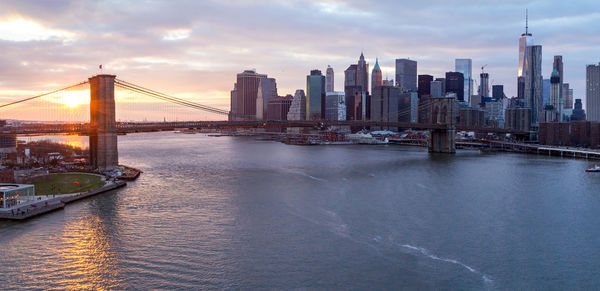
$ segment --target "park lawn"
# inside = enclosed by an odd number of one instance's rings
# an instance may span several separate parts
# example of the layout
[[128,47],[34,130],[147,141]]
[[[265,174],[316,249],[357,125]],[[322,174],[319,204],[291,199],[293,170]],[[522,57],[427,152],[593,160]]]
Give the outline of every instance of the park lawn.
[[[52,174],[36,177],[32,181],[35,186],[36,195],[42,195],[65,194],[81,192],[101,187],[105,184],[101,177],[93,174],[77,173],[63,173],[59,174]],[[74,183],[76,180],[79,184]]]

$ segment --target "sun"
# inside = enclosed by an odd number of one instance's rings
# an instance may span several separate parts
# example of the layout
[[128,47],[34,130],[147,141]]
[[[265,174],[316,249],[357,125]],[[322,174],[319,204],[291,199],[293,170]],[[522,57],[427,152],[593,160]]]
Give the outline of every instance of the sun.
[[89,91],[65,91],[67,92],[62,92],[60,96],[57,101],[62,104],[66,107],[70,109],[74,109],[80,106],[81,105],[89,104]]

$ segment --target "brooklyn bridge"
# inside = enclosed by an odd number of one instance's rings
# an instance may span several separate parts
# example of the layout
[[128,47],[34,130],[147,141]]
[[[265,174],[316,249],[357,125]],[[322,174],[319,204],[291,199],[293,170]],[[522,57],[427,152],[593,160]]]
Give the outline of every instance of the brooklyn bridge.
[[[2,134],[19,135],[72,134],[89,135],[90,153],[90,165],[101,170],[111,169],[118,165],[117,134],[185,129],[289,128],[305,128],[324,129],[334,126],[348,126],[354,128],[389,127],[429,131],[429,148],[430,152],[451,153],[455,152],[455,131],[469,131],[483,133],[508,133],[516,135],[526,136],[530,133],[497,128],[457,126],[452,110],[452,98],[433,98],[430,106],[430,123],[385,122],[362,120],[337,121],[327,120],[260,120],[228,121],[229,111],[173,96],[119,79],[115,75],[99,74],[79,83],[46,93],[6,103],[0,106],[0,117],[4,119],[22,120],[10,126],[2,127]],[[121,92],[128,92],[127,96],[136,96],[153,100],[155,105],[151,108],[145,108],[130,98],[115,98],[117,89]],[[169,120],[165,118],[161,121],[139,120],[139,116],[151,113],[169,115]],[[118,118],[120,111],[131,113],[139,112],[137,121],[130,118]],[[85,91],[89,86],[89,100],[80,100],[87,97],[70,93],[74,90]],[[39,115],[40,119],[53,121],[42,122],[24,121],[32,115]],[[61,106],[70,108],[67,112]],[[59,102],[53,99],[60,98]],[[77,106],[83,104],[90,106]]]

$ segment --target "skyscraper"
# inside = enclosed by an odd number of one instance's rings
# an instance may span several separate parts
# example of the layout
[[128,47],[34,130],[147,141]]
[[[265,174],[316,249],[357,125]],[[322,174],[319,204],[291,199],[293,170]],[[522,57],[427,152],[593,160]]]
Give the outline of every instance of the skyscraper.
[[552,73],[550,80],[551,84],[550,95],[550,101],[547,108],[551,109],[552,113],[551,119],[546,121],[555,121],[562,122],[562,111],[563,107],[562,100],[560,97],[561,92],[560,85],[560,75],[556,66]]
[[396,85],[400,87],[404,91],[417,91],[417,62],[412,60],[406,59],[396,59],[395,78],[396,76]]
[[563,91],[562,87],[564,82],[563,75],[563,65],[562,56],[558,55],[556,55],[555,57],[554,55],[553,68],[553,72],[555,69],[558,73],[559,83],[559,99],[564,101]]
[[579,121],[586,120],[586,115],[582,105],[581,99],[576,99],[575,101],[573,113],[572,112],[571,119],[573,121]]
[[344,89],[346,101],[346,116],[347,120],[361,120],[366,118],[371,113],[366,111],[370,108],[368,97],[368,65],[365,61],[362,51],[358,63],[350,65],[344,72],[345,77],[344,84]]
[[418,97],[420,100],[423,96],[427,95],[431,95],[431,83],[433,80],[433,76],[425,74],[421,75],[418,75]]
[[326,92],[331,92],[335,91],[334,80],[334,72],[332,68],[328,65],[327,69],[326,70]]
[[325,118],[325,76],[323,76],[320,70],[311,70],[310,75],[307,76],[307,99],[306,104],[307,120],[321,120]]
[[542,96],[542,77],[541,73],[542,57],[542,45],[534,45],[532,46],[528,46],[526,50],[527,59],[524,77],[524,94],[523,98],[525,107],[531,109],[531,123],[536,124],[539,120],[538,116],[542,111],[543,107],[542,106],[543,101]]
[[430,84],[430,94],[432,98],[436,98],[443,97],[444,93],[443,88],[443,82],[438,80],[434,81],[431,81]]
[[543,79],[542,82],[542,106],[545,106],[549,104],[550,102],[550,96],[551,86],[550,79]]
[[[439,97],[444,97],[446,94],[446,79],[444,78],[435,78],[434,82],[435,81],[439,81],[441,84],[441,96]],[[432,90],[433,92],[433,84],[432,86]],[[432,97],[433,97],[433,93],[432,92]]]
[[371,93],[374,92],[374,88],[382,85],[382,72],[380,68],[378,63],[378,59],[376,59],[376,63],[372,71],[371,84]]
[[236,93],[236,101],[234,105],[236,110],[234,114],[237,118],[248,120],[253,120],[256,116],[256,101],[260,79],[267,78],[267,74],[259,74],[252,70],[246,70],[241,73],[237,74]]
[[[378,86],[374,88],[372,99],[372,103],[370,116],[372,121],[395,122],[411,122],[416,123],[418,118],[417,93],[415,92],[401,92],[400,87],[388,86]],[[392,130],[397,130],[397,128],[393,128]]]
[[287,116],[287,120],[305,120],[307,115],[306,112],[306,96],[304,90],[298,89],[295,93]]
[[565,105],[564,106],[565,109],[573,109],[573,102],[572,89],[570,89],[570,87],[569,83],[563,83],[562,86],[562,94],[563,100]]
[[480,75],[480,83],[479,94],[482,98],[485,97],[490,97],[489,94],[489,74],[487,73],[483,73],[483,71]]
[[458,72],[448,72],[445,74],[446,78],[446,92],[451,92],[455,93],[459,102],[463,102],[465,101],[464,94],[464,77],[462,73]]
[[234,83],[234,89],[230,91],[230,107],[229,120],[232,121],[237,120],[237,111],[238,113],[237,104],[237,83]]
[[472,59],[455,59],[455,71],[463,74],[464,82],[464,102],[470,104],[470,98],[473,94],[473,90],[472,85],[473,81],[472,76]]
[[534,45],[534,40],[532,36],[528,31],[528,20],[527,9],[526,11],[526,27],[525,33],[522,34],[519,40],[519,55],[518,78],[518,87],[517,96],[524,104],[525,92],[525,77],[527,62],[528,55],[527,54],[527,47]]
[[345,92],[326,92],[326,99],[325,120],[346,120]]
[[592,121],[600,121],[600,63],[597,65],[586,65],[586,96],[587,120]]
[[495,101],[498,101],[504,98],[504,96],[503,85],[492,85],[492,96]]
[[344,72],[345,79],[344,80],[344,85],[345,87],[352,86],[357,86],[357,80],[356,76],[357,72],[357,65],[355,64],[353,64],[349,66]]
[[365,61],[363,53],[361,52],[357,66],[356,80],[357,84],[363,88],[363,91],[367,92],[369,89],[368,85],[369,83],[368,72],[368,68],[369,66]]
[[276,80],[273,78],[260,78],[259,85],[257,93],[256,106],[256,120],[262,120],[266,118],[266,114],[268,105],[270,100],[278,97],[276,84]]
[[526,12],[526,27],[525,33],[522,34],[519,40],[519,58],[518,77],[524,77],[526,69],[527,59],[527,46],[531,46],[534,45],[534,40],[532,36],[533,35],[528,32],[528,20],[527,9]]
[[266,113],[264,114],[266,120],[286,120],[293,101],[293,95],[287,95],[285,96],[277,96],[273,98],[268,101]]
[[[345,100],[346,108],[346,120],[358,120],[362,119],[362,114],[360,117],[356,114],[358,113],[357,106],[360,106],[362,108],[362,94],[363,90],[362,86],[358,86],[356,81],[357,65],[352,63],[344,72],[345,77],[344,84],[344,89],[346,101]],[[361,108],[360,112],[362,112]]]

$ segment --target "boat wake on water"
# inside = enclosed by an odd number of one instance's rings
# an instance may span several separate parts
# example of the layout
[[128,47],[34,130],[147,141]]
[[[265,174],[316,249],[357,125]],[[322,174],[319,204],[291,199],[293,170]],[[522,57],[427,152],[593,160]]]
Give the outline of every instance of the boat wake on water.
[[454,259],[440,257],[430,253],[427,249],[406,244],[399,245],[400,246],[417,252],[433,260],[435,260],[455,264],[461,266],[473,273],[480,274],[485,283],[489,283],[493,282],[489,276],[479,271],[474,268]]
[[[315,209],[311,209],[306,211],[290,205],[290,214],[327,229],[331,232],[341,237],[366,246],[375,250],[379,256],[389,259],[381,253],[381,244],[385,240],[379,235],[371,236],[370,239],[365,240],[364,237],[357,237],[356,234],[353,234],[349,227],[336,212],[330,210],[322,209],[315,211]],[[460,261],[453,259],[441,257],[431,253],[427,249],[407,244],[393,244],[420,254],[430,259],[460,266],[472,273],[480,275],[484,283],[487,287],[491,287],[493,280],[489,276],[466,264]]]

